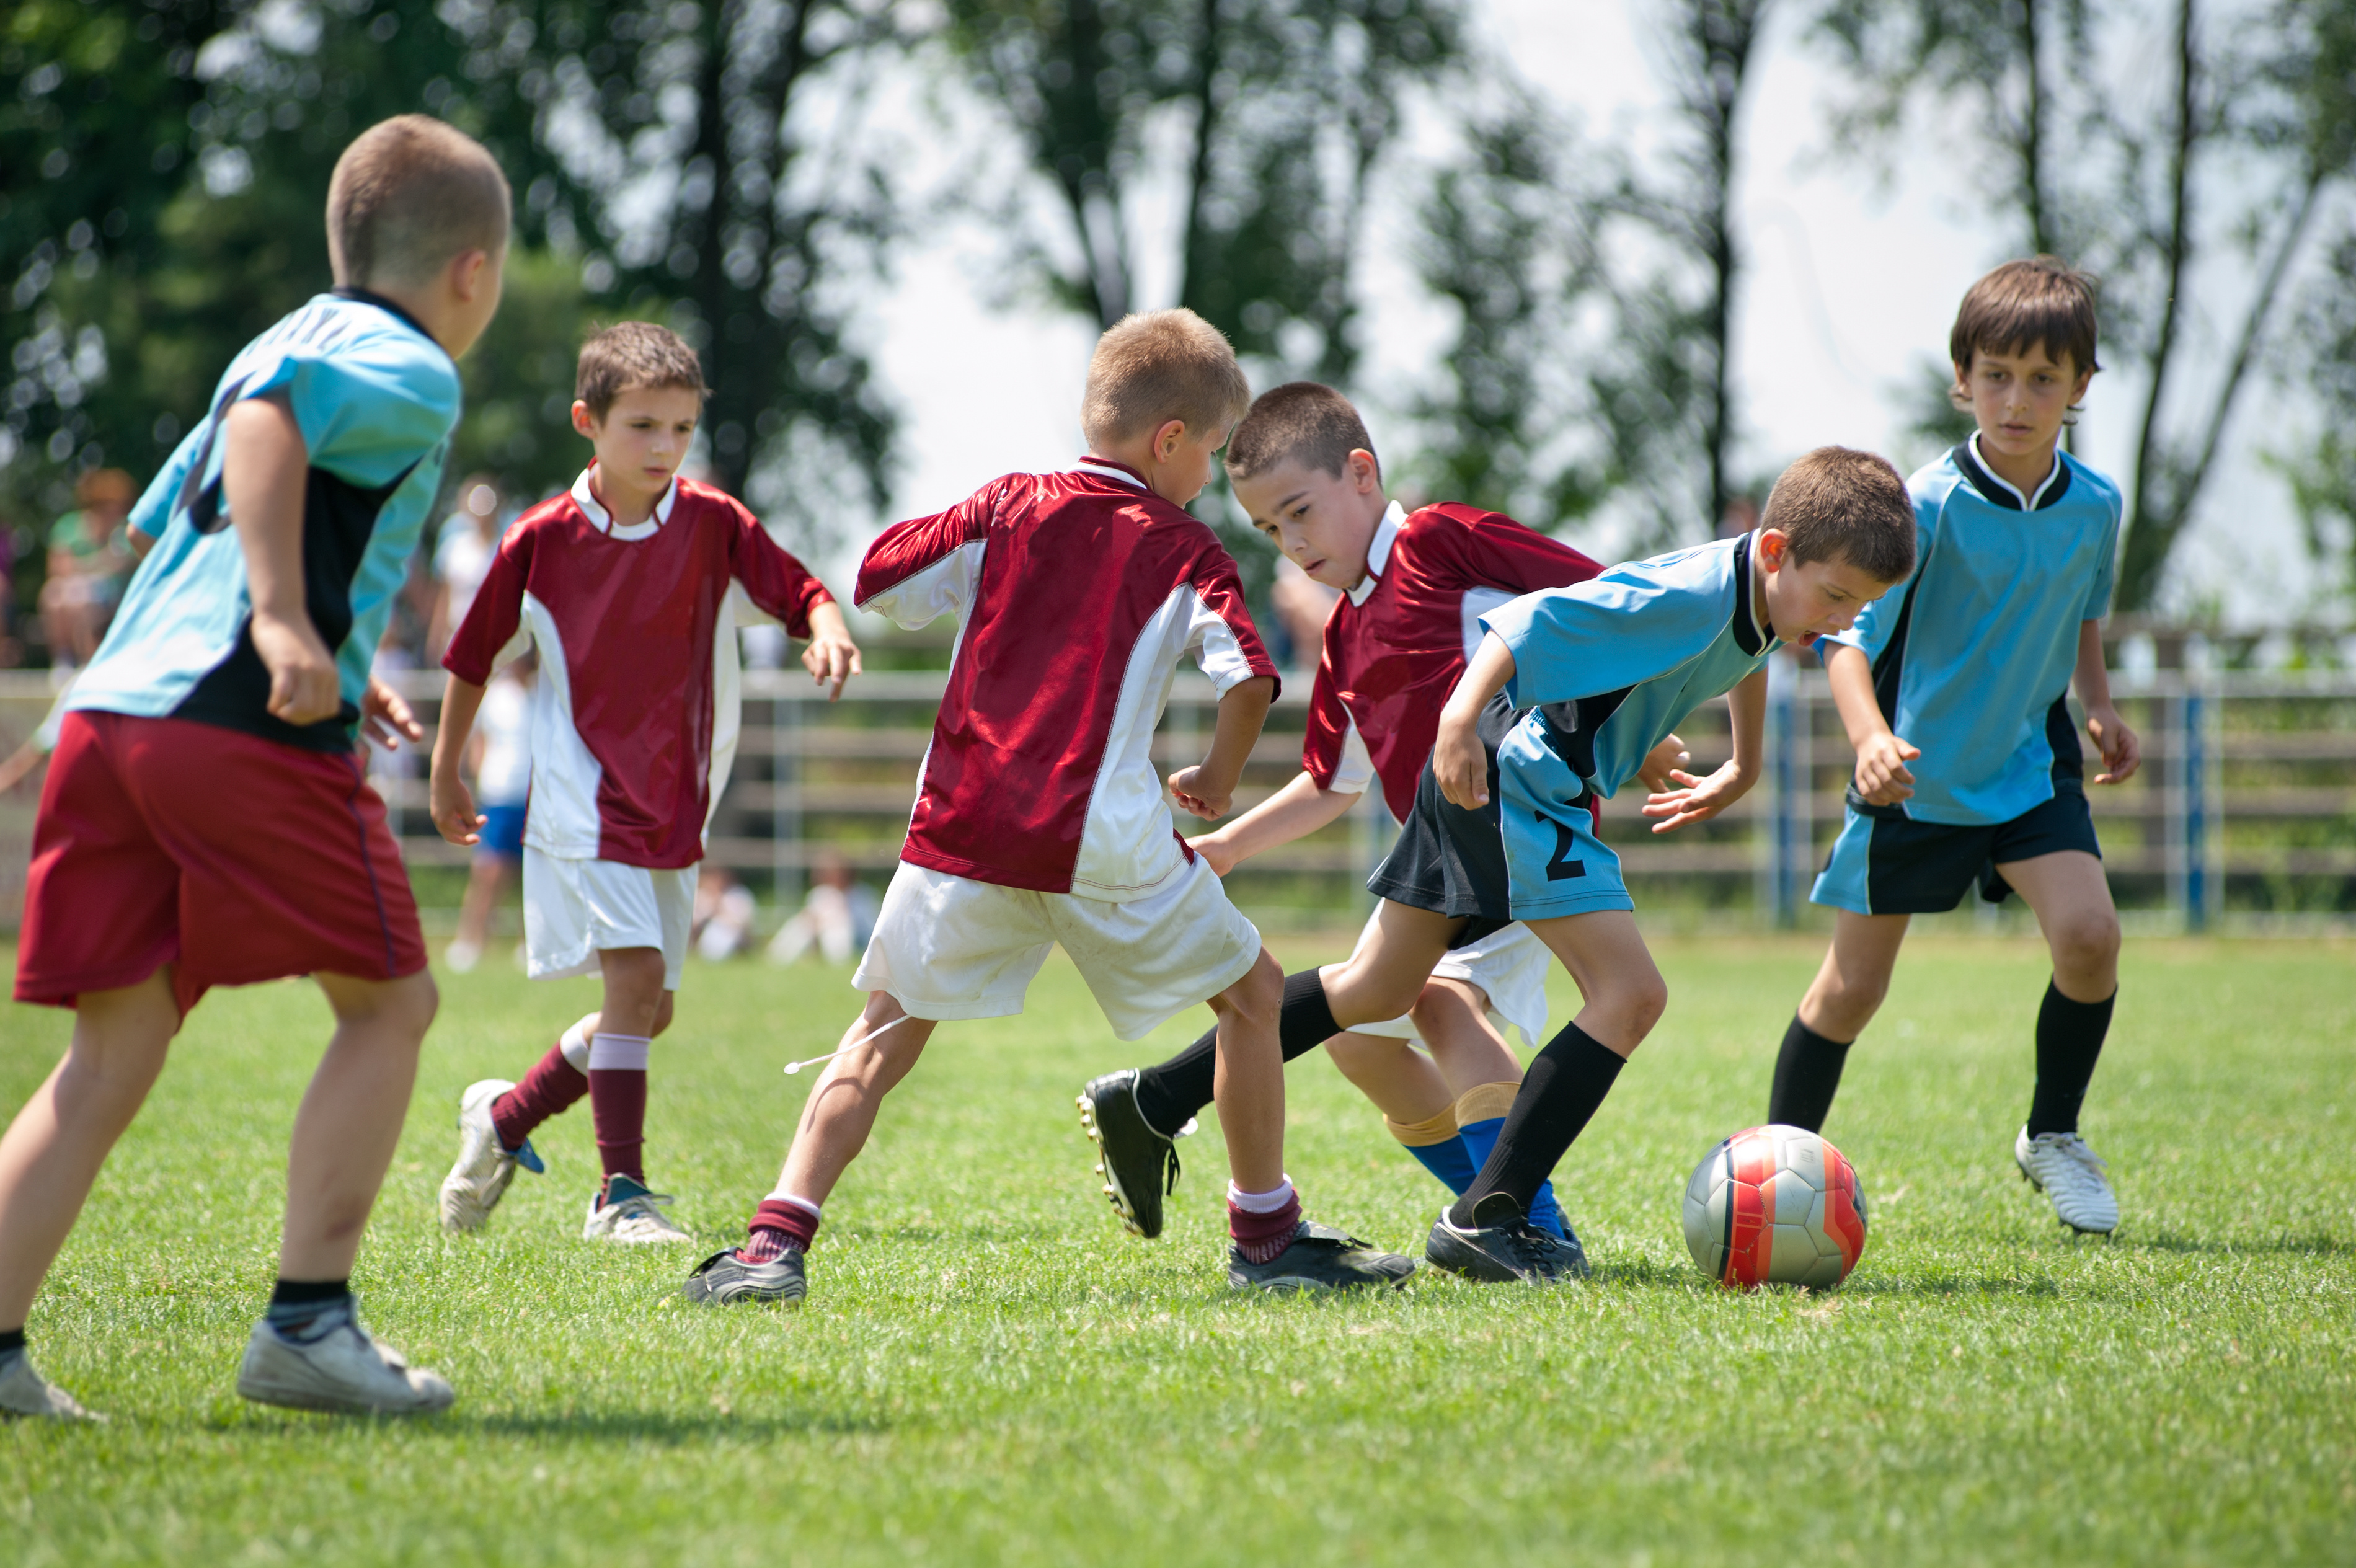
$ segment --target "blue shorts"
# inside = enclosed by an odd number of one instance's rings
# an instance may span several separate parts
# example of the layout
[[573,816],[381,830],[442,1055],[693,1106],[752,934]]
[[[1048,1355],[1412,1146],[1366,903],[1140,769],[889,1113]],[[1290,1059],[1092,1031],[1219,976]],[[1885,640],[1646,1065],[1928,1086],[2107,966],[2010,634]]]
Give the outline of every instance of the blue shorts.
[[509,805],[486,805],[479,808],[480,813],[487,820],[479,832],[477,856],[512,861],[520,860],[527,817],[527,806],[519,803]]
[[1601,910],[1633,910],[1617,854],[1596,836],[1592,790],[1549,741],[1555,732],[1535,710],[1515,726],[1497,748],[1500,822],[1507,867],[1511,914],[1518,920],[1547,919]]
[[2007,822],[1989,824],[1948,824],[1912,821],[1899,808],[1865,805],[1851,798],[1842,831],[1810,895],[1813,902],[1861,914],[1917,914],[1944,912],[1957,907],[1976,880],[1983,900],[1999,903],[2012,891],[1996,866],[2066,850],[2101,855],[2083,786],[2075,777],[2057,776],[2051,799]]

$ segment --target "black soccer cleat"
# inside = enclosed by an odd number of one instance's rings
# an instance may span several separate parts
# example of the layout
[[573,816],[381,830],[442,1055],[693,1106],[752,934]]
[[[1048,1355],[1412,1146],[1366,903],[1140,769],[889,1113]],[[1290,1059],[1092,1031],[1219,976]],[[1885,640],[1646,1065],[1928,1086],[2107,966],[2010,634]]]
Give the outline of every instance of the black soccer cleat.
[[683,1286],[689,1299],[704,1305],[722,1305],[743,1302],[776,1303],[798,1305],[808,1293],[803,1251],[789,1247],[776,1261],[756,1264],[743,1262],[734,1248],[707,1257],[691,1273]]
[[1182,1172],[1173,1137],[1160,1133],[1147,1122],[1136,1101],[1137,1070],[1125,1069],[1090,1080],[1076,1100],[1085,1133],[1098,1145],[1100,1159],[1095,1170],[1104,1180],[1103,1190],[1128,1230],[1147,1240],[1157,1238],[1162,1230],[1162,1199],[1174,1188]]
[[1426,1258],[1433,1266],[1483,1283],[1523,1282],[1550,1285],[1561,1278],[1586,1278],[1590,1272],[1581,1248],[1566,1225],[1567,1239],[1560,1241],[1528,1224],[1518,1202],[1508,1193],[1485,1195],[1474,1207],[1472,1227],[1461,1229],[1453,1223],[1449,1210],[1442,1210],[1427,1240]]
[[1404,1256],[1379,1251],[1369,1244],[1327,1226],[1303,1220],[1286,1250],[1266,1263],[1253,1263],[1237,1248],[1230,1248],[1228,1277],[1232,1288],[1277,1291],[1336,1290],[1374,1286],[1400,1287],[1414,1272],[1415,1262]]

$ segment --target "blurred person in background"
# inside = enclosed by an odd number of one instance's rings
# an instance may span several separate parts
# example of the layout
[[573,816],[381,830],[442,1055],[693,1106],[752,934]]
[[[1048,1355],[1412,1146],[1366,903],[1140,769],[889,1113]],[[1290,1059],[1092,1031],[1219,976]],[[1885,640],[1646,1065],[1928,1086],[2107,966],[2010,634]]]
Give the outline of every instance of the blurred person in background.
[[1278,621],[1290,646],[1285,667],[1314,671],[1320,664],[1325,622],[1342,596],[1340,590],[1316,581],[1288,557],[1280,556],[1269,596]]
[[877,897],[870,888],[854,881],[848,863],[830,851],[819,859],[812,873],[812,884],[802,909],[787,920],[770,944],[766,954],[772,963],[789,964],[798,961],[814,944],[827,962],[841,964],[863,952],[873,929],[878,908]]
[[40,596],[40,608],[53,668],[63,671],[86,664],[97,649],[121,597],[123,585],[138,559],[126,521],[138,490],[130,475],[120,469],[105,468],[84,473],[75,485],[76,509],[59,518],[48,538],[48,579]]
[[753,926],[758,908],[752,893],[727,868],[707,862],[699,875],[691,918],[691,938],[701,958],[718,962],[751,950],[755,940]]
[[530,773],[530,694],[536,675],[536,650],[511,663],[487,683],[467,759],[475,771],[477,808],[484,819],[462,902],[456,935],[444,950],[444,964],[455,972],[468,972],[477,964],[500,894],[520,867]]
[[462,621],[487,572],[503,531],[506,506],[494,477],[484,472],[467,477],[458,488],[458,509],[444,522],[433,555],[433,574],[439,585],[428,626],[426,654],[437,662],[454,628]]

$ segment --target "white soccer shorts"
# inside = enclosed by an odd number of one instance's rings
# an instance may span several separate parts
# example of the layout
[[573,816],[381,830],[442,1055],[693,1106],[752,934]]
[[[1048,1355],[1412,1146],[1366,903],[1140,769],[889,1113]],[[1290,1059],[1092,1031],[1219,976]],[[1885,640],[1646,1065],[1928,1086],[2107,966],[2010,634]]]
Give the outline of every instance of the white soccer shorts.
[[1249,972],[1262,950],[1258,930],[1227,899],[1218,878],[1195,856],[1147,897],[1122,903],[986,884],[902,862],[886,891],[872,939],[851,983],[862,992],[885,991],[914,1016],[937,1020],[1000,1017],[1021,1014],[1029,983],[1057,943],[1076,964],[1119,1039],[1137,1040],[1169,1018],[1223,992]]
[[[1514,923],[1472,944],[1450,950],[1431,971],[1432,978],[1459,980],[1478,987],[1486,996],[1490,1023],[1510,1042],[1507,1027],[1517,1030],[1530,1049],[1545,1044],[1549,1014],[1545,984],[1553,954],[1524,924]],[[1352,1033],[1412,1040],[1419,1037],[1410,1017],[1405,1015],[1384,1023],[1352,1026]],[[1377,916],[1370,918],[1360,939],[1362,947],[1372,938]]]
[[528,843],[523,847],[522,886],[529,973],[534,980],[599,973],[601,949],[657,948],[663,953],[666,990],[680,989],[691,925],[697,868],[652,869],[601,860],[575,860],[549,855]]

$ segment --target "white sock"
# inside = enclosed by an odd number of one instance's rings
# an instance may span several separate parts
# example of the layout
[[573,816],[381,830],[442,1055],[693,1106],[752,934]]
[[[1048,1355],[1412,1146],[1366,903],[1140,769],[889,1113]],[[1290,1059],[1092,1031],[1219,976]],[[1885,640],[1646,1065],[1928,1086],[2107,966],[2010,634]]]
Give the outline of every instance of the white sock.
[[787,1192],[781,1186],[765,1197],[764,1202],[779,1202],[807,1210],[814,1219],[820,1216],[821,1207],[819,1202]]
[[618,1070],[644,1072],[648,1070],[651,1041],[649,1037],[627,1036],[601,1030],[590,1038],[587,1071]]
[[592,1014],[584,1016],[565,1030],[561,1037],[560,1047],[566,1060],[575,1070],[584,1073],[588,1070],[591,1047],[587,1025],[599,1015]]
[[1296,1195],[1288,1175],[1276,1188],[1264,1193],[1246,1193],[1230,1181],[1227,1189],[1227,1200],[1239,1210],[1252,1214],[1268,1214],[1279,1211],[1294,1199]]

